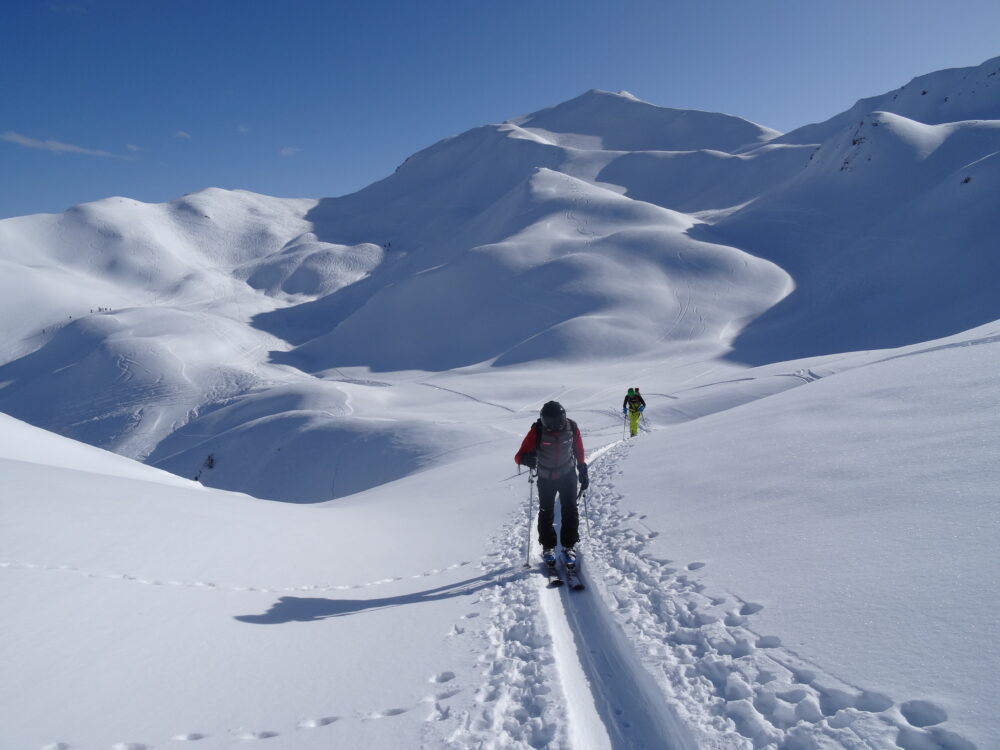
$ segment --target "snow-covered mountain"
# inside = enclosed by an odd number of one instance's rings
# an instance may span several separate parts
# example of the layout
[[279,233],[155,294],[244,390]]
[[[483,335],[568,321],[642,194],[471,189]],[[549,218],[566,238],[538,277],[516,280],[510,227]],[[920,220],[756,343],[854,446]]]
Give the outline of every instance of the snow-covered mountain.
[[[936,72],[824,122],[783,135],[735,116],[660,108],[627,94],[594,91],[552,108],[446,139],[412,156],[392,175],[350,196],[297,201],[213,188],[158,206],[115,197],[62,213],[0,220],[0,412],[0,573],[8,582],[0,700],[20,719],[0,730],[0,747],[151,747],[198,739],[205,748],[261,738],[283,747],[475,747],[878,748],[983,750],[1000,737],[1000,725],[981,697],[995,693],[998,517],[994,511],[999,355],[1000,57],[975,68]],[[546,591],[523,570],[529,496],[510,459],[542,402],[556,397],[581,424],[593,466],[585,599]],[[635,383],[646,393],[648,428],[637,442],[623,442],[618,400]]]
[[[954,333],[1000,317],[1000,297],[995,292],[1000,266],[1000,212],[996,211],[1000,171],[1000,57],[975,68],[942,72],[916,79],[899,92],[859,102],[850,111],[814,129],[803,128],[788,137],[824,136],[804,170],[714,226],[716,235],[779,265],[795,279],[796,291],[744,330],[731,356],[754,363],[839,351],[898,346]],[[938,107],[931,107],[923,92],[936,91]],[[953,114],[971,119],[949,122]]]
[[995,57],[975,67],[943,70],[916,77],[898,89],[884,94],[859,100],[854,106],[822,123],[806,125],[780,137],[775,141],[789,143],[821,143],[847,128],[851,128],[872,112],[888,112],[928,125],[934,125],[975,120],[1000,120],[1000,57]]

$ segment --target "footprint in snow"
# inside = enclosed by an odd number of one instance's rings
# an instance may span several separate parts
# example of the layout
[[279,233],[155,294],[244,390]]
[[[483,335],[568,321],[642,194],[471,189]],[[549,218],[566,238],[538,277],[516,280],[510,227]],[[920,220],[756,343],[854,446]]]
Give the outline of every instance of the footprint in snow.
[[[61,742],[57,742],[42,746],[42,750],[70,750],[71,746],[69,744]],[[1,565],[0,567],[7,567]]]
[[390,708],[385,710],[376,711],[368,715],[368,719],[378,719],[396,716],[406,713],[409,709],[405,708]]
[[471,612],[464,615],[463,614],[461,619],[473,619],[479,617],[479,613],[477,612]]
[[791,669],[793,680],[797,683],[809,685],[815,681],[816,677],[815,673],[809,670],[803,670]]
[[243,740],[260,740],[273,738],[279,736],[277,732],[267,731],[245,731],[236,735],[236,739]]
[[759,612],[764,608],[763,605],[755,603],[744,603],[740,610],[739,614],[743,616],[747,616],[755,614]]
[[455,678],[455,674],[450,671],[444,671],[433,676],[429,678],[429,682],[441,684],[442,683],[449,682]]
[[152,750],[152,746],[142,743],[124,742],[122,743],[117,743],[112,746],[111,750]]
[[176,735],[171,738],[172,741],[196,741],[207,738],[207,735],[199,733],[185,733]]
[[687,570],[692,571],[701,569],[706,567],[706,563],[702,562],[692,562],[687,565]]
[[312,729],[324,727],[334,723],[341,717],[333,716],[324,717],[305,719],[299,722],[297,726],[302,729]]
[[947,720],[948,716],[944,709],[930,702],[921,700],[914,700],[903,703],[900,707],[902,714],[911,725],[918,727],[926,727],[941,723]]

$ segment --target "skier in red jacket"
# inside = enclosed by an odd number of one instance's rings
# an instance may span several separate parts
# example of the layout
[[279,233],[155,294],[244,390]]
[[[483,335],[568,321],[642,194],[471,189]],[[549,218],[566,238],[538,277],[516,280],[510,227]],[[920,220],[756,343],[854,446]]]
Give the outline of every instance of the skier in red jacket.
[[515,456],[515,463],[537,470],[539,502],[538,527],[539,541],[543,549],[543,558],[547,565],[555,565],[554,549],[557,539],[553,523],[555,500],[558,493],[561,507],[561,522],[560,537],[565,561],[572,566],[576,559],[575,546],[579,540],[579,518],[577,504],[577,475],[581,492],[589,486],[588,470],[580,431],[576,423],[568,418],[562,404],[550,400],[542,407],[539,420],[534,423],[522,442],[520,449]]

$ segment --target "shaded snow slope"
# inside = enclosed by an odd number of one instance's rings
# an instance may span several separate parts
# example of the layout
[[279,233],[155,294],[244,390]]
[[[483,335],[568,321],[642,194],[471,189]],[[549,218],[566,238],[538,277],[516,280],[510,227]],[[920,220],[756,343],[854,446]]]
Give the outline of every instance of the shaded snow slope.
[[805,167],[816,147],[810,145],[765,145],[740,155],[710,150],[666,152],[637,152],[624,154],[613,159],[596,175],[599,181],[625,187],[628,197],[688,213],[733,208],[749,202],[792,177]]
[[733,248],[691,239],[687,232],[696,222],[680,214],[634,201],[552,170],[541,170],[481,214],[468,229],[481,243],[456,256],[446,248],[425,247],[340,294],[260,316],[258,325],[289,339],[316,325],[316,336],[279,359],[312,372],[336,366],[367,366],[380,371],[416,368],[437,371],[493,360],[497,366],[544,359],[572,361],[611,358],[653,349],[675,341],[724,340],[736,322],[758,314],[781,297],[787,286],[781,271]]
[[[257,497],[304,502],[318,502],[343,497],[407,476],[445,455],[497,439],[495,431],[473,425],[437,424],[418,418],[364,417],[355,413],[344,390],[319,381],[312,384],[274,387],[252,391],[195,418],[164,440],[149,458],[149,463],[184,476],[196,476],[208,486],[251,492]],[[383,408],[391,409],[391,396]]]
[[1000,179],[1000,120],[926,125],[889,113],[875,113],[823,143],[802,173],[716,223],[712,234],[778,264],[792,276],[796,291],[746,329],[736,343],[732,357],[755,364],[830,352],[904,345],[957,332],[1000,317],[1000,300],[994,292],[1000,273],[995,242],[1000,233],[1000,215],[991,207]]
[[95,474],[142,480],[195,490],[202,489],[200,485],[167,472],[161,471],[115,454],[83,443],[65,439],[53,433],[32,426],[0,413],[0,456],[4,460],[38,464],[37,471],[43,471],[42,467],[67,469]]

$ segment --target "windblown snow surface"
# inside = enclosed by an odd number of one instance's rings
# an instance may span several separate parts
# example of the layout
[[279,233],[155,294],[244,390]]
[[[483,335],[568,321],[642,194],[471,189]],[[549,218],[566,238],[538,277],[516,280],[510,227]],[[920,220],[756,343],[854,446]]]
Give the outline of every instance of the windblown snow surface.
[[[730,115],[659,108],[629,95],[593,91],[553,108],[450,138],[412,156],[390,177],[350,196],[294,201],[213,188],[158,206],[115,197],[62,213],[0,220],[0,748],[57,750],[257,746],[280,748],[546,748],[982,750],[1000,746],[998,620],[1000,328],[1000,57],[975,68],[935,72],[823,123],[784,135]],[[557,398],[581,426],[592,472],[581,545],[585,591],[546,588],[529,522],[537,498],[511,458],[542,403]],[[620,399],[638,384],[648,403],[639,437],[624,438]]]

